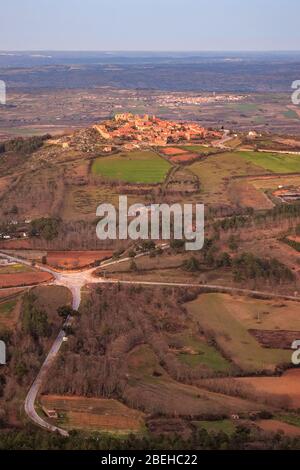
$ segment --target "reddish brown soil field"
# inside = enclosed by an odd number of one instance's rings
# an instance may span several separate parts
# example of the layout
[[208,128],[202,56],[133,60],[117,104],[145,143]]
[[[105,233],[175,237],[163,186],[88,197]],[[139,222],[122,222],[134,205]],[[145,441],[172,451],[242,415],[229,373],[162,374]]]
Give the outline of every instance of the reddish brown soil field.
[[14,240],[1,240],[0,243],[0,249],[16,250],[21,249],[30,249],[31,247],[31,241],[28,239],[18,239]]
[[194,153],[184,153],[184,154],[176,156],[172,156],[169,160],[174,163],[180,163],[191,162],[200,158],[201,158],[200,156]]
[[263,347],[271,348],[286,349],[291,349],[291,344],[296,339],[300,338],[300,332],[281,330],[259,330],[253,329],[249,331]]
[[71,269],[81,268],[89,265],[97,261],[101,261],[112,257],[114,251],[108,250],[103,250],[99,251],[54,251],[48,252],[47,257],[47,264],[56,267]]
[[174,147],[168,147],[160,150],[162,151],[161,152],[166,155],[169,156],[171,156],[183,154],[187,153],[186,150]]
[[290,369],[284,373],[281,377],[254,377],[234,379],[236,381],[240,382],[244,384],[249,384],[253,386],[257,392],[269,393],[273,395],[287,395],[290,399],[290,408],[295,409],[300,408],[300,369]]
[[12,274],[0,274],[0,288],[14,287],[21,286],[36,285],[45,282],[49,281],[53,278],[49,273],[43,272],[22,272],[24,273]]
[[300,428],[296,426],[285,423],[280,421],[274,420],[261,420],[256,422],[257,426],[263,430],[265,431],[274,432],[282,431],[288,436],[294,437],[300,435]]
[[287,238],[298,243],[300,243],[300,236],[291,236]]
[[4,289],[0,291],[0,299],[3,300],[9,299],[13,297],[14,297],[15,294],[18,294],[23,292],[23,290],[11,288],[7,288],[9,289]]
[[230,196],[233,202],[240,204],[243,207],[249,207],[253,208],[257,210],[264,210],[271,209],[274,205],[267,195],[261,191],[255,188],[251,183],[244,180],[240,180],[236,181],[233,181],[230,186]]

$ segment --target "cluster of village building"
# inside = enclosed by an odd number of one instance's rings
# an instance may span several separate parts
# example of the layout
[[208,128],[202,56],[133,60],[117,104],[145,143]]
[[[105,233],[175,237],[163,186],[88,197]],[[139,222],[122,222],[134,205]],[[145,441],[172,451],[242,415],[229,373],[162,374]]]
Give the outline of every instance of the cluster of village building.
[[181,95],[171,94],[163,95],[157,98],[158,103],[162,106],[176,107],[184,104],[187,105],[203,105],[207,104],[216,103],[237,102],[245,100],[249,96],[245,95],[219,94],[214,93],[208,96],[202,95]]
[[183,141],[193,141],[202,140],[211,137],[219,137],[219,133],[214,131],[210,131],[195,123],[182,123],[171,121],[163,120],[153,116],[146,115],[142,116],[134,115],[130,113],[115,114],[114,120],[105,121],[100,124],[92,126],[108,144],[114,142],[123,142],[123,147],[128,150],[141,147],[144,144],[155,146],[163,146],[172,143],[177,143]]

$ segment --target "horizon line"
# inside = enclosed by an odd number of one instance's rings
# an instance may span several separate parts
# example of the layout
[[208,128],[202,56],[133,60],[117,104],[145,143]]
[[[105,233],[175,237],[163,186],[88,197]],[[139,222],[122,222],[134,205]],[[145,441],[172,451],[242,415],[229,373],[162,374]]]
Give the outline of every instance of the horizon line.
[[300,52],[300,49],[234,49],[230,49],[222,50],[218,49],[188,50],[172,50],[164,49],[160,50],[150,49],[137,50],[131,49],[126,50],[118,49],[62,49],[1,49],[0,53],[16,53],[20,52],[24,53],[29,52],[71,52],[94,53],[158,53],[224,53],[239,53],[243,52],[248,53],[293,53]]

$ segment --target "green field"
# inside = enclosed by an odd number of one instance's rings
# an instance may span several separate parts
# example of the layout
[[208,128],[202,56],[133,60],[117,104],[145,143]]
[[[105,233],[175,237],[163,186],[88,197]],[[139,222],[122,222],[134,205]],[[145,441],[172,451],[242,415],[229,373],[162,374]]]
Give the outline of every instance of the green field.
[[182,335],[177,335],[184,347],[179,353],[177,357],[182,362],[192,368],[203,365],[216,372],[222,372],[230,370],[231,364],[213,347],[200,340],[196,337],[189,334],[180,334]]
[[14,309],[16,305],[17,301],[15,298],[14,300],[10,300],[0,303],[0,316],[3,317],[8,317]]
[[258,111],[259,107],[259,105],[255,103],[241,103],[235,104],[237,103],[231,103],[233,104],[229,104],[229,107],[242,113],[253,113]]
[[193,424],[194,424],[201,429],[205,429],[208,432],[223,432],[228,435],[230,435],[234,433],[236,429],[236,427],[232,421],[228,419],[223,419],[225,420],[215,421],[194,421]]
[[299,119],[299,115],[292,109],[289,109],[289,110],[283,113],[284,116],[289,119]]
[[279,414],[274,418],[285,423],[295,426],[300,427],[300,416],[292,413],[287,413],[283,414]]
[[221,198],[222,202],[230,202],[226,191],[227,183],[227,179],[234,176],[253,175],[261,174],[266,172],[253,161],[248,161],[240,156],[239,153],[231,152],[227,152],[225,153],[211,156],[205,160],[196,162],[188,167],[192,172],[197,175],[200,181],[200,185],[203,198],[206,203],[219,203]]
[[[289,351],[277,349],[267,349],[262,347],[248,331],[247,327],[240,318],[238,318],[232,313],[230,305],[226,303],[227,296],[223,294],[205,294],[199,296],[196,300],[186,304],[188,310],[203,330],[211,334],[218,345],[225,354],[232,359],[233,362],[246,371],[252,372],[266,369],[273,370],[278,364],[290,361],[290,355]],[[245,299],[245,309],[247,309],[247,299]],[[243,308],[243,304],[239,304],[240,308]]]
[[195,416],[211,414],[217,416],[224,413],[228,414],[251,411],[261,407],[247,400],[242,399],[208,391],[192,385],[182,383],[175,380],[163,369],[159,362],[159,359],[149,345],[144,344],[131,350],[127,357],[128,373],[128,389],[136,389],[136,401],[146,413],[155,410],[167,414],[176,414],[176,416],[186,415]]
[[246,152],[237,152],[237,155],[241,157],[247,161],[252,163],[265,169],[275,173],[296,173],[300,172],[300,155],[278,154],[274,153],[262,152],[254,152],[248,151]]
[[226,152],[222,154],[212,155],[205,160],[193,163],[189,168],[199,178],[201,191],[203,196],[203,200],[207,203],[219,203],[221,198],[223,203],[230,203],[232,202],[227,190],[228,179],[237,176],[248,176],[277,173],[300,173],[300,155],[275,154],[264,152],[242,151],[238,152]]
[[17,264],[13,264],[6,266],[1,266],[0,269],[0,274],[13,274],[20,273],[31,272],[33,271],[30,267],[26,266],[16,263]]
[[166,175],[171,166],[167,161],[151,151],[134,151],[136,152],[124,153],[109,157],[101,157],[95,160],[92,166],[92,173],[96,175],[100,175],[105,178],[112,180],[129,182],[130,183],[138,183],[153,184],[163,182]]

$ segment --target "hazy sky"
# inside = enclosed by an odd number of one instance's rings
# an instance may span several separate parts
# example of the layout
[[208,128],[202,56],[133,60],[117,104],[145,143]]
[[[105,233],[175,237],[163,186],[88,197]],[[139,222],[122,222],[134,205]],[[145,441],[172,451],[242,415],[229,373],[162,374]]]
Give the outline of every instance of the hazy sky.
[[300,0],[294,0],[5,0],[1,0],[0,9],[0,50],[159,50],[180,51],[191,50],[300,50]]

